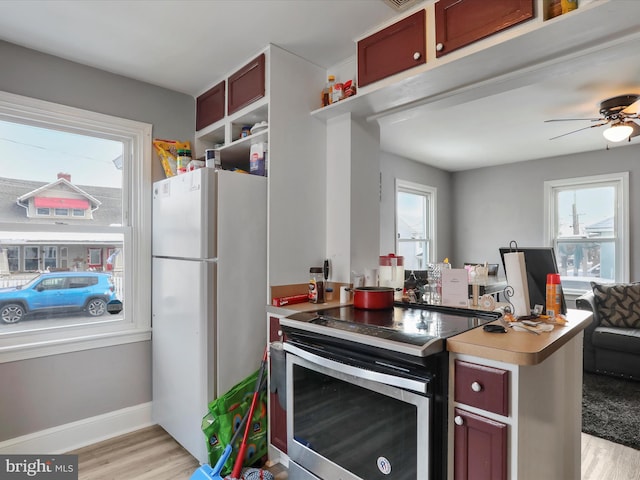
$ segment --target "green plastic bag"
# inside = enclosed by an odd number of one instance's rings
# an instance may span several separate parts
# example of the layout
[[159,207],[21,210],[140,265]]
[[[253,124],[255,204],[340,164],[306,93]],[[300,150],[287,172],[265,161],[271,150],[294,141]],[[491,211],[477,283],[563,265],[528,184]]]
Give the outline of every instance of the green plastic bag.
[[[215,465],[238,428],[244,416],[250,408],[259,372],[258,370],[243,380],[222,396],[217,398],[209,404],[209,413],[203,417],[202,429],[206,438],[210,465]],[[262,389],[258,398],[251,421],[251,428],[247,440],[247,446],[243,466],[251,466],[260,458],[267,454],[267,425],[266,388]],[[222,470],[222,476],[230,474],[236,461],[238,451],[243,439],[245,425],[238,436],[229,459],[225,463]]]

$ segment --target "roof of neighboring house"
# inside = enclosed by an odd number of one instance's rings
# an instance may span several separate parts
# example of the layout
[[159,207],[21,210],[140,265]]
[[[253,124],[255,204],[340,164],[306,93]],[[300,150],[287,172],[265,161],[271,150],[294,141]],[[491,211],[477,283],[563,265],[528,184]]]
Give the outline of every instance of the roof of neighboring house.
[[[71,217],[60,218],[65,223],[71,224],[86,225],[90,222],[91,225],[110,225],[122,223],[122,190],[117,188],[74,185],[67,182],[73,188],[83,195],[87,195],[92,203],[99,206],[93,213],[93,220],[80,219]],[[60,183],[59,179],[49,183],[0,177],[0,221],[16,223],[31,223],[35,219],[27,217],[25,209],[16,203],[20,197],[28,197],[36,191],[45,187]]]
[[588,232],[594,232],[613,231],[614,227],[614,217],[612,216],[585,226],[585,230]]
[[93,204],[94,208],[100,205],[101,202],[90,195],[85,191],[77,186],[71,183],[64,178],[60,178],[54,182],[48,184],[44,184],[37,188],[32,191],[26,193],[17,199],[21,202],[23,202],[33,197],[35,197],[44,192],[52,188],[57,186],[61,186],[66,187],[85,197]]

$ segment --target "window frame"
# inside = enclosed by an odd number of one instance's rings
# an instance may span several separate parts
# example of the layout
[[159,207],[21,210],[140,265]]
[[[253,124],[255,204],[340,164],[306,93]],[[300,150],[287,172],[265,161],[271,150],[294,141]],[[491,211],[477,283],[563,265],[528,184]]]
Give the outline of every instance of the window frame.
[[[557,227],[556,210],[556,197],[555,193],[559,190],[569,190],[602,186],[614,186],[616,193],[615,221],[613,242],[615,246],[616,256],[615,260],[616,282],[629,283],[630,268],[629,189],[629,172],[614,173],[545,181],[544,185],[544,238],[547,245],[556,248]],[[576,289],[564,289],[568,295],[579,295],[586,292]]]
[[[428,217],[426,222],[426,236],[425,240],[429,257],[430,260],[435,259],[437,250],[436,239],[436,230],[437,220],[436,216],[437,208],[437,188],[430,186],[396,178],[395,183],[394,206],[395,232],[394,230],[396,252],[400,251],[399,247],[400,241],[398,231],[398,193],[402,192],[420,195],[428,197],[428,206],[426,210]],[[425,264],[434,263],[433,261],[429,261]]]
[[[0,363],[142,341],[149,341],[151,337],[151,288],[149,280],[151,273],[150,245],[151,241],[151,188],[152,182],[151,163],[152,125],[145,123],[84,110],[0,91],[0,120],[94,136],[122,142],[124,162],[122,193],[123,211],[123,223],[117,231],[123,233],[123,245],[132,251],[125,258],[125,298],[122,321],[108,321],[97,323],[79,324],[39,330],[30,330],[0,335]],[[41,224],[22,224],[4,223],[2,227],[15,228],[19,231],[62,231],[61,226]],[[114,232],[114,227],[90,227],[74,226],[73,232]]]

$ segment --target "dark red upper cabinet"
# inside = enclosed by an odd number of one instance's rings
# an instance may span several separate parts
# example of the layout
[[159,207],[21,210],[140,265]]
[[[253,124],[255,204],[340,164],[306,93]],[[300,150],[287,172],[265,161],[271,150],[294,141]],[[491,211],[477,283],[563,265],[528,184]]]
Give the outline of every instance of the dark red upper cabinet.
[[358,58],[358,85],[361,87],[416,66],[426,63],[426,17],[425,10],[421,10],[401,20],[394,24],[358,42],[357,48]]
[[519,23],[533,18],[533,8],[534,0],[439,0],[435,5],[436,41],[436,56],[439,57],[481,39]]
[[228,78],[228,115],[232,114],[253,102],[265,96],[265,54],[263,53]]
[[223,81],[198,97],[197,96],[196,107],[196,130],[198,131],[211,124],[223,118],[225,109],[225,82]]

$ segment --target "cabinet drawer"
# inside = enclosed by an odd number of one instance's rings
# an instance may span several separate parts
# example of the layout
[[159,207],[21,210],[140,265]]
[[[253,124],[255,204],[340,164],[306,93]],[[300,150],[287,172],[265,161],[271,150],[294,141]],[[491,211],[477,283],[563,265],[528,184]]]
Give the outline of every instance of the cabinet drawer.
[[454,396],[455,401],[461,403],[505,416],[509,415],[509,372],[501,369],[455,360],[455,369]]
[[425,10],[420,10],[414,14],[358,42],[357,48],[358,60],[358,86],[364,86],[407,69],[426,63],[426,17]]
[[439,0],[435,5],[436,29],[436,56],[439,57],[443,55],[526,20],[533,18],[533,0]]
[[266,71],[265,58],[265,54],[262,54],[228,78],[228,114],[230,115],[253,102],[265,96],[265,75]]
[[225,101],[225,83],[224,80],[197,98],[196,103],[196,130],[198,131],[224,117]]

